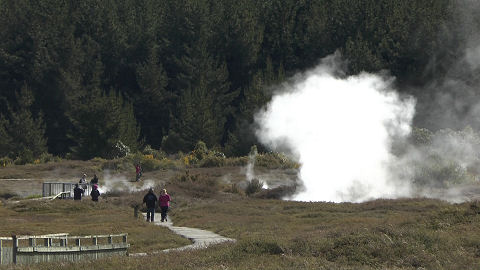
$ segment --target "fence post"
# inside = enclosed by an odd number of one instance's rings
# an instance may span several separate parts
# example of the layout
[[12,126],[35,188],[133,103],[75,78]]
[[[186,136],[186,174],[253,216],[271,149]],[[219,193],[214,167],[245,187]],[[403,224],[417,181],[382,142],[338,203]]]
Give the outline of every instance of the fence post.
[[127,243],[127,235],[126,233],[123,237],[123,243]]
[[0,266],[2,263],[2,256],[3,258],[2,249],[2,241],[0,238]]
[[36,246],[36,242],[35,238],[29,238],[29,246],[32,247]]
[[112,244],[113,242],[112,237],[110,234],[108,237],[108,244]]
[[78,238],[74,241],[76,242],[76,246],[80,247],[81,246],[81,242],[79,238]]
[[17,262],[17,252],[18,244],[18,240],[16,235],[13,235],[12,238],[13,242],[12,255],[13,264],[16,264]]
[[134,207],[134,217],[137,218],[138,218],[139,207],[140,206],[136,205]]
[[62,247],[66,247],[68,245],[67,240],[67,238],[63,239],[64,238],[60,239],[60,246]]
[[98,244],[97,237],[92,237],[92,244],[96,246]]

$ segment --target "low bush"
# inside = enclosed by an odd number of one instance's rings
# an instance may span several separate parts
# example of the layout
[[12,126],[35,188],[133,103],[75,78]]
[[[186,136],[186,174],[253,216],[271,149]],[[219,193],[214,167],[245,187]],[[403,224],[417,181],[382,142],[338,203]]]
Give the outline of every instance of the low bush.
[[175,176],[171,179],[171,183],[173,183],[189,196],[195,198],[209,198],[218,193],[222,189],[219,181],[215,178],[207,177],[209,176],[194,174],[196,175],[191,175],[188,170],[183,174],[179,174]]
[[150,145],[146,145],[143,150],[142,153],[145,155],[152,155],[154,159],[161,160],[167,157],[166,153],[164,151],[153,149]]
[[251,238],[242,240],[235,246],[235,250],[243,253],[259,255],[277,255],[283,253],[283,249],[275,240],[271,239],[259,239]]
[[249,160],[250,159],[246,156],[242,156],[244,157],[232,157],[226,158],[225,162],[225,166],[245,166],[248,164]]
[[199,162],[199,167],[220,167],[225,165],[225,158],[220,156],[210,155],[208,155]]
[[38,158],[39,163],[56,162],[62,161],[61,160],[61,158],[57,156],[53,156],[52,154],[45,152],[44,151]]
[[0,165],[1,167],[5,167],[9,166],[13,164],[13,160],[8,157],[2,157],[4,158],[0,158]]
[[255,165],[258,166],[265,167],[271,169],[281,168],[284,169],[299,168],[299,164],[289,159],[286,155],[282,153],[272,152],[267,152],[269,153],[258,154],[256,157]]

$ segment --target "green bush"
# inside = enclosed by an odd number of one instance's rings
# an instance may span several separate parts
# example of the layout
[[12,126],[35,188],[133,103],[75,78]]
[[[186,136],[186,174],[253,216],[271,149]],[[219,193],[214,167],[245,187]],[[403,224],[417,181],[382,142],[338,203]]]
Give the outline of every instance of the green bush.
[[199,161],[199,167],[220,167],[225,165],[225,158],[223,157],[212,155],[210,154]]
[[271,169],[281,168],[283,169],[294,168],[298,168],[299,164],[290,160],[286,155],[282,153],[273,152],[269,152],[267,153],[259,154],[256,156],[256,160],[255,165],[258,166],[265,167]]
[[7,157],[2,157],[4,158],[0,158],[0,167],[6,167],[13,164],[13,160],[11,158]]
[[23,165],[28,163],[32,163],[34,162],[34,158],[33,153],[31,150],[27,149],[23,149],[19,154],[16,159],[15,158],[14,164],[19,165]]
[[244,157],[230,157],[225,159],[225,166],[245,166],[248,164],[249,160],[250,159],[246,156],[242,156]]
[[146,145],[143,150],[142,153],[145,155],[151,155],[156,159],[161,160],[165,158],[166,158],[166,154],[164,151],[153,149],[150,145]]
[[39,162],[42,163],[53,162],[57,162],[61,161],[61,158],[57,156],[53,156],[52,154],[45,152],[38,157]]

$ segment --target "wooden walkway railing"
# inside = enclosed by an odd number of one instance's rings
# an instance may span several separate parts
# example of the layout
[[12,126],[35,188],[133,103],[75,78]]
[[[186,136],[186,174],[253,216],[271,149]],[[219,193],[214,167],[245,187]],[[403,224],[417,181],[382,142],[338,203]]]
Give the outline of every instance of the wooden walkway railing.
[[[65,233],[61,234],[54,234],[35,236],[22,236],[0,237],[0,264],[29,264],[43,262],[68,261],[78,261],[98,258],[116,255],[126,256],[129,245],[127,241],[127,234],[80,236],[72,236]],[[118,238],[122,239],[119,242]]]
[[[72,198],[73,196],[73,191],[75,183],[55,182],[44,182],[42,188],[42,196],[45,197],[49,197],[56,196],[60,194],[61,194],[61,198]],[[89,184],[79,184],[80,187],[84,189],[84,196],[90,196],[90,193],[93,187]]]

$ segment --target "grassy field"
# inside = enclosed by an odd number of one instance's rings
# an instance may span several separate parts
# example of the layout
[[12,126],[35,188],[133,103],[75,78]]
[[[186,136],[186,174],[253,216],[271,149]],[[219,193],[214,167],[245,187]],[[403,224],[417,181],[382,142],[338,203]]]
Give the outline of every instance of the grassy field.
[[[182,179],[183,171],[159,171],[150,173],[152,178],[158,177],[158,188],[166,187],[174,200],[171,215],[175,225],[207,229],[239,241],[234,244],[222,244],[205,250],[177,252],[137,258],[112,258],[80,263],[42,264],[27,267],[21,266],[0,267],[0,269],[480,269],[480,202],[452,204],[436,200],[420,199],[379,200],[359,204],[314,202],[298,202],[252,198],[239,193],[228,192],[227,185],[219,180],[224,172],[240,172],[240,168],[216,168],[194,171],[199,176],[193,179]],[[144,192],[117,192],[102,198],[98,205],[85,200],[79,203],[71,201],[33,202],[7,203],[0,207],[0,235],[66,232],[73,234],[88,234],[114,232],[128,232],[132,246],[130,253],[167,248],[184,244],[188,241],[173,235],[163,229],[133,218],[132,204],[141,200]]]

